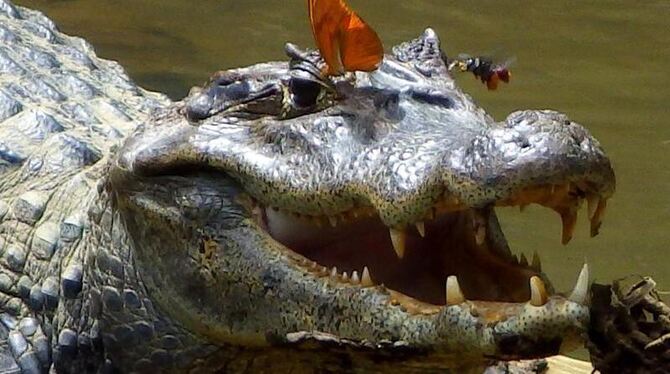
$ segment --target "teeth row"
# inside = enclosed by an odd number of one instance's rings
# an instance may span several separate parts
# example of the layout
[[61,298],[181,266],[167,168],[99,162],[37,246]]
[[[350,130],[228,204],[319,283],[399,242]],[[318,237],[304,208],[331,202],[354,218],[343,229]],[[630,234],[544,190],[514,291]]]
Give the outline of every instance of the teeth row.
[[[558,205],[552,206],[560,215],[562,223],[561,243],[565,245],[572,239],[577,220],[577,213],[584,199],[587,203],[587,211],[590,224],[590,233],[592,237],[598,235],[607,204],[607,200],[596,194],[588,193],[585,198],[577,198],[568,205]],[[329,225],[335,227],[340,223],[349,222],[360,217],[373,217],[377,215],[376,211],[372,208],[360,208],[334,216],[327,217],[304,215],[295,212],[291,213],[296,218],[313,223],[319,226]],[[451,211],[461,210],[467,208],[455,198],[446,196],[437,202],[434,207],[430,208],[425,215],[425,219],[433,219],[437,215]],[[394,248],[399,258],[404,256],[404,242],[401,238],[406,237],[404,228],[392,228],[390,233]],[[474,232],[477,245],[483,245],[486,237],[486,224],[479,219],[479,215],[475,214]],[[551,185],[551,194],[566,195],[570,192],[570,185],[566,184],[561,186]],[[416,229],[421,237],[425,237],[425,225],[423,221],[415,222]],[[529,204],[520,204],[520,212]],[[555,202],[546,202],[550,204]]]
[[[326,274],[332,278],[334,278],[340,282],[344,282],[365,287],[371,287],[375,285],[370,275],[369,269],[366,265],[360,274],[356,271],[353,271],[350,276],[347,272],[339,273],[336,267],[332,267]],[[585,263],[582,268],[578,276],[577,281],[568,299],[579,304],[585,305],[588,297],[589,279],[590,274],[588,264]],[[536,276],[532,276],[529,280],[530,294],[529,304],[538,307],[545,305],[547,303],[549,296],[544,283],[540,277]],[[447,278],[445,290],[446,294],[446,305],[449,306],[461,304],[467,301],[461,289],[456,275],[452,275]],[[313,267],[318,267],[322,271],[327,269],[312,262]],[[533,263],[537,257],[539,262],[539,256],[533,255]]]
[[508,248],[504,248],[505,252],[501,253],[500,251],[497,252],[509,259],[512,263],[521,265],[521,266],[532,269],[539,273],[543,272],[542,271],[542,265],[541,260],[537,252],[534,252],[530,261],[530,263],[528,259],[525,254],[522,253],[517,256],[511,253],[511,251],[507,252]]
[[[330,216],[316,216],[301,214],[293,212],[286,212],[300,220],[314,224],[320,227],[328,225],[335,227],[339,224],[353,221],[358,218],[363,217],[376,217],[378,214],[372,207],[361,207],[341,214]],[[434,219],[435,216],[447,212],[466,209],[466,206],[461,203],[457,198],[446,194],[441,198],[425,214],[425,219]],[[405,227],[398,227],[394,228],[390,228],[389,232],[392,244],[398,258],[403,258],[405,251],[405,244],[407,235]],[[417,231],[422,238],[426,236],[425,222],[419,221],[414,224]],[[484,238],[485,232],[484,226],[479,231],[478,237],[478,242]],[[273,211],[274,210],[279,212],[280,208],[272,207]]]
[[498,205],[512,205],[519,204],[521,212],[529,203],[536,203],[553,209],[560,215],[562,223],[562,229],[561,242],[565,245],[572,239],[577,220],[578,211],[583,204],[583,201],[586,200],[588,218],[590,222],[590,233],[591,237],[596,236],[599,232],[601,226],[607,203],[607,199],[595,193],[582,193],[583,189],[570,183],[560,185],[553,185],[549,188],[550,194],[548,194],[546,189],[525,192],[530,197],[524,197],[524,192],[499,202]]
[[[398,258],[402,259],[405,253],[406,245],[407,232],[405,227],[393,227],[389,229],[389,234],[393,248]],[[476,244],[480,246],[483,245],[486,239],[486,227],[487,219],[483,213],[475,210],[473,218],[473,228]],[[422,238],[425,237],[426,233],[425,224],[423,220],[415,223],[416,230]]]
[[363,207],[354,209],[340,214],[328,216],[318,216],[302,214],[294,212],[284,211],[276,207],[271,207],[275,211],[281,211],[290,215],[299,220],[313,224],[320,227],[329,226],[335,227],[339,224],[342,224],[354,221],[359,218],[364,217],[376,217],[377,213],[372,207]]
[[360,285],[364,287],[370,287],[375,285],[371,278],[369,270],[367,266],[365,266],[359,276],[358,271],[353,271],[350,276],[347,272],[339,273],[336,267],[332,267],[329,272],[329,276],[336,279],[341,282],[345,282],[350,283],[356,285]]
[[[393,248],[398,258],[402,259],[405,253],[407,233],[405,227],[395,227],[393,228],[389,228],[389,234]],[[415,226],[418,233],[424,239],[426,234],[425,224],[423,221],[415,222]]]
[[[562,233],[561,242],[565,245],[572,239],[577,220],[577,213],[584,199],[587,203],[587,210],[590,223],[590,233],[592,237],[597,235],[602,222],[607,202],[604,198],[592,193],[587,193],[585,198],[571,196],[571,184],[550,186],[551,195],[538,198],[538,203],[552,208],[560,214],[562,223]],[[333,227],[337,227],[338,223],[349,222],[363,216],[368,217],[373,217],[377,215],[376,211],[370,207],[362,207],[334,216],[325,217],[304,215],[296,213],[290,213],[297,218],[321,226],[328,224]],[[458,199],[452,196],[445,195],[425,213],[425,219],[434,219],[436,215],[451,211],[462,210],[466,208]],[[402,259],[405,253],[407,233],[405,227],[393,227],[388,229],[392,245],[398,258]],[[480,246],[485,243],[486,235],[487,219],[481,211],[474,210],[473,221],[473,232],[476,244]],[[425,237],[426,233],[424,221],[417,221],[414,226],[421,237]],[[533,268],[541,269],[539,257],[533,256]],[[501,202],[501,205],[513,204],[516,199],[512,198]],[[529,201],[520,203],[521,210],[531,202]],[[520,260],[524,261],[523,266],[527,265],[529,261],[525,257]],[[510,257],[514,256],[509,252]]]
[[[581,270],[574,288],[568,299],[576,303],[584,305],[587,300],[589,284],[589,272],[588,265],[585,263]],[[529,304],[537,307],[541,307],[547,303],[549,296],[544,283],[540,277],[536,276],[532,276],[529,280],[530,294]],[[460,287],[457,276],[452,275],[447,278],[446,285],[446,305],[449,306],[461,304],[467,300],[464,295]]]
[[583,200],[586,200],[587,204],[587,212],[590,223],[590,236],[593,237],[597,235],[601,226],[607,203],[607,200],[593,194],[587,194],[586,199],[578,199],[570,206],[557,208],[553,208],[561,215],[562,227],[562,235],[561,242],[565,245],[572,239],[577,220],[577,214]]
[[[561,241],[564,245],[569,243],[573,236],[577,220],[577,212],[581,204],[581,200],[577,199],[572,206],[557,208],[553,208],[560,212],[562,223],[562,236]],[[593,194],[588,194],[586,198],[587,201],[589,218],[591,223],[591,237],[596,236],[602,223],[607,201]],[[486,234],[487,220],[483,212],[477,210],[473,210],[473,231],[476,244],[480,246],[484,244],[486,240]],[[405,227],[394,227],[389,229],[389,232],[393,248],[398,258],[403,258],[405,251],[405,241],[407,236]],[[425,237],[425,223],[422,221],[415,223],[416,229],[421,237]],[[532,262],[532,267],[540,271],[541,265],[538,255],[534,254]],[[523,254],[520,261],[523,266],[528,265],[528,261]],[[511,253],[508,254],[512,257]]]

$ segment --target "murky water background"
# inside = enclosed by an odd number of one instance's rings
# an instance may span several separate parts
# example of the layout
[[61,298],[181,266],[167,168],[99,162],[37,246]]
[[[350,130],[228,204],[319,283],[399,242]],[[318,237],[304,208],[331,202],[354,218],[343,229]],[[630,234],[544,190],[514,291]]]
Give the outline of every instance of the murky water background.
[[[510,209],[501,211],[504,228],[514,252],[524,251],[529,257],[535,249],[540,253],[544,268],[559,291],[570,289],[584,260],[588,260],[596,280],[607,281],[630,274],[652,275],[664,289],[670,290],[670,31],[670,2],[666,0],[634,2],[614,1],[532,1],[349,0],[350,4],[375,28],[388,49],[396,43],[416,37],[429,25],[441,36],[443,50],[452,55],[463,52],[474,54],[496,53],[502,60],[514,56],[512,83],[490,93],[470,76],[460,77],[463,88],[497,119],[502,119],[512,110],[524,108],[551,108],[565,112],[574,120],[586,126],[601,142],[612,159],[618,179],[617,192],[609,204],[601,234],[594,239],[588,238],[588,223],[584,213],[580,217],[575,238],[565,247],[560,244],[560,218],[550,210],[531,206],[523,213]],[[270,60],[284,59],[283,46],[287,40],[303,46],[313,46],[304,0],[83,0],[57,1],[21,0],[20,4],[45,11],[67,33],[82,36],[94,45],[100,56],[119,61],[139,84],[147,88],[164,92],[176,99],[184,96],[192,85],[203,83],[213,71]]]

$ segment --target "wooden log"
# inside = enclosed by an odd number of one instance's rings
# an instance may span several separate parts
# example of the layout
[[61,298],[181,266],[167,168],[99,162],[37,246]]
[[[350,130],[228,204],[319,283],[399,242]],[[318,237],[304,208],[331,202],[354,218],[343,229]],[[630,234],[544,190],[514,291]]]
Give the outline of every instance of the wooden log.
[[593,372],[593,367],[590,362],[575,359],[565,356],[554,356],[546,359],[549,366],[547,374],[589,374]]

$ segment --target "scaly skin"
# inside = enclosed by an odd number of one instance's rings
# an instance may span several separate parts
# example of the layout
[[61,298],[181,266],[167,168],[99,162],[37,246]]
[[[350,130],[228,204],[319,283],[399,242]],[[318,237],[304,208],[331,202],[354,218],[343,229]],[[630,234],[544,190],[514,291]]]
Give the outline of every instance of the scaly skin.
[[[559,211],[570,227],[572,214],[584,196],[595,203],[591,230],[596,234],[606,199],[614,192],[614,176],[606,155],[585,129],[561,114],[549,111],[521,111],[498,124],[456,87],[446,68],[436,35],[429,29],[418,39],[395,48],[377,72],[334,80],[337,94],[324,88],[316,106],[295,106],[305,91],[288,85],[294,71],[285,63],[260,64],[219,74],[178,104],[134,86],[115,63],[98,59],[83,41],[62,35],[40,14],[0,2],[0,200],[0,338],[0,370],[80,372],[116,369],[143,372],[196,370],[236,372],[343,371],[477,371],[491,358],[532,358],[555,354],[577,341],[589,319],[584,300],[554,295],[541,297],[541,306],[529,301],[528,279],[535,275],[551,286],[538,267],[510,261],[509,250],[495,216],[494,206],[539,203]],[[465,293],[480,301],[462,300],[449,306],[434,292],[403,285],[407,278],[388,278],[388,287],[331,275],[307,253],[296,253],[281,241],[283,216],[309,217],[308,222],[336,220],[349,231],[363,225],[369,233],[386,226],[401,230],[437,210],[435,223],[427,222],[428,238],[440,227],[451,249],[449,255]],[[390,260],[388,268],[411,262],[424,266],[411,245],[404,261]],[[416,300],[397,292],[395,281],[403,291],[416,292]],[[438,262],[445,258],[432,249],[425,249]],[[381,270],[372,268],[372,278],[383,278]],[[357,256],[388,256],[360,251]]]

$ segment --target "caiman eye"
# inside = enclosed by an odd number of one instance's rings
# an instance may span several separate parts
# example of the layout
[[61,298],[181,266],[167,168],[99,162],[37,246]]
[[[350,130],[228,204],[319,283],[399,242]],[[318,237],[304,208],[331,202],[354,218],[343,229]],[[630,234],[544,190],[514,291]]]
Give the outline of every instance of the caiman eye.
[[316,105],[320,93],[323,88],[321,84],[312,80],[296,77],[291,77],[289,84],[289,88],[292,95],[292,99],[295,105],[300,108],[308,108]]

